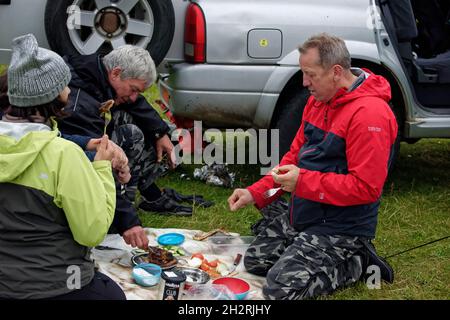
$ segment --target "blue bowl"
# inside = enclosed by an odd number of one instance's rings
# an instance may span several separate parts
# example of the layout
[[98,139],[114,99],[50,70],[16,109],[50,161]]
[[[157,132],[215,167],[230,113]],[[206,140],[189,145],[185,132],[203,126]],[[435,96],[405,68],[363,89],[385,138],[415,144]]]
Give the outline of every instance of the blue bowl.
[[140,263],[133,268],[132,275],[137,284],[141,285],[146,287],[153,286],[159,283],[161,276],[162,271],[161,267],[155,264],[147,263]]
[[165,246],[166,245],[172,245],[177,246],[181,244],[185,241],[185,237],[183,234],[177,233],[168,233],[161,235],[157,238],[157,242],[161,245]]

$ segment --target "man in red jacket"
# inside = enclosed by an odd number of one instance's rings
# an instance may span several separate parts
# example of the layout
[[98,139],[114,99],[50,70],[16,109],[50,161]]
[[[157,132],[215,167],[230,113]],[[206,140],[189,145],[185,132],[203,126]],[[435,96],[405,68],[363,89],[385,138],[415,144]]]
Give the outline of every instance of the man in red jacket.
[[[389,282],[393,280],[393,271],[384,260],[378,258],[370,241],[375,235],[380,198],[392,156],[398,128],[395,117],[388,104],[391,97],[390,85],[387,80],[366,70],[351,68],[350,55],[342,39],[326,34],[319,34],[308,39],[300,48],[300,66],[303,73],[303,84],[311,93],[303,114],[302,122],[290,149],[281,160],[279,167],[246,189],[236,189],[228,200],[232,212],[253,203],[261,209],[286,192],[292,193],[288,212],[277,215],[263,231],[258,234],[246,253],[244,261],[247,271],[260,275],[267,275],[267,283],[263,288],[264,295],[270,299],[302,299],[330,293],[338,288],[352,284],[365,275],[367,264],[374,262],[380,266],[381,277]],[[280,186],[281,190],[271,197],[264,196],[264,191]]]

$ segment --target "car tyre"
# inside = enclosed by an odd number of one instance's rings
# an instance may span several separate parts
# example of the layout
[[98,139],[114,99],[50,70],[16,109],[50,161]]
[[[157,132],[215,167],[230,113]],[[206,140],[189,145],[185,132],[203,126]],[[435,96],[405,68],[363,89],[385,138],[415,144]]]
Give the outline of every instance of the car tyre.
[[[96,52],[106,54],[114,48],[124,44],[130,44],[145,47],[150,53],[156,65],[160,64],[169,50],[173,39],[175,24],[175,18],[174,9],[171,1],[163,0],[140,0],[130,9],[126,1],[119,2],[112,0],[99,1],[103,7],[98,9],[94,0],[48,0],[45,9],[45,30],[50,47],[61,55],[69,55],[90,54]],[[111,9],[126,7],[119,17],[115,26],[119,26],[115,31],[117,36],[109,34],[99,27],[99,12],[103,9]],[[73,19],[69,19],[69,10],[75,3],[85,15],[76,24],[78,28],[70,27]],[[85,45],[95,34],[97,42],[90,46]],[[151,36],[144,32],[152,30]],[[131,31],[131,23],[136,27]],[[72,14],[71,18],[76,16]]]
[[[272,129],[279,129],[279,156],[280,160],[289,150],[293,140],[300,126],[304,109],[310,95],[308,90],[305,88],[299,88],[280,100],[278,107],[277,106],[278,113],[273,123]],[[275,146],[273,143],[272,148]]]

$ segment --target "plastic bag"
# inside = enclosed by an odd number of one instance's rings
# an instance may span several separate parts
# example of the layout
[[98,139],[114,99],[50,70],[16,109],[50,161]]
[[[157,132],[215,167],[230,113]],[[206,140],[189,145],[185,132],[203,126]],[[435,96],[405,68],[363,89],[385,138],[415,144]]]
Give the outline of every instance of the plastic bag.
[[229,289],[225,285],[207,284],[202,285],[192,285],[189,289],[184,291],[182,300],[236,300],[235,294]]

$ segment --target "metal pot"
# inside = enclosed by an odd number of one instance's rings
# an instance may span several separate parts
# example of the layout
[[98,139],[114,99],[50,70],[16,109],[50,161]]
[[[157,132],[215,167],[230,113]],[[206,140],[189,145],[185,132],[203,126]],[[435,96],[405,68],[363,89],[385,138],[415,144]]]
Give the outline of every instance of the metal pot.
[[202,284],[206,284],[210,279],[210,278],[209,274],[204,271],[197,268],[181,267],[179,267],[175,268],[179,270],[186,275],[186,280],[184,289],[187,290],[193,285]]

